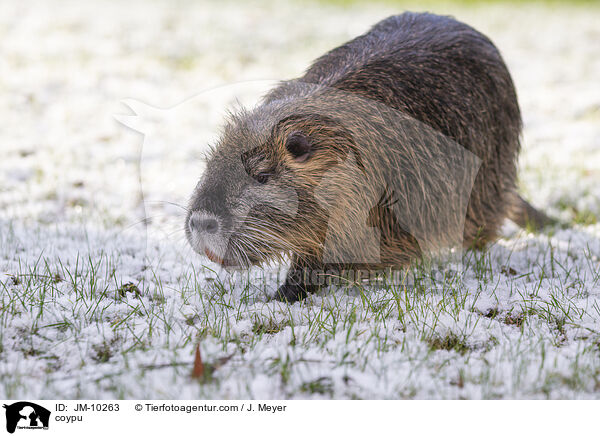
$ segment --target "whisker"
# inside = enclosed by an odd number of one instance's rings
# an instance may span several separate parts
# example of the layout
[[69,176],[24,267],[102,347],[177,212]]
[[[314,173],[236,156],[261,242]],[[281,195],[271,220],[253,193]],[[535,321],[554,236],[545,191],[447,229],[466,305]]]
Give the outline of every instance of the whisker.
[[147,204],[166,204],[175,206],[180,208],[187,212],[191,211],[190,210],[189,208],[183,205],[174,202],[163,200],[145,200],[144,202]]

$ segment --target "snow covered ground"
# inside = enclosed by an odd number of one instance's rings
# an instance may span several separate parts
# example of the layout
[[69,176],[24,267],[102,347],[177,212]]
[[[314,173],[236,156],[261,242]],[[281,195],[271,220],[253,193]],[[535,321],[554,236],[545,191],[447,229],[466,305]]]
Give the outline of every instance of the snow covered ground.
[[[439,289],[382,286],[321,291],[301,304],[288,305],[269,300],[282,273],[276,265],[231,276],[187,249],[181,229],[184,205],[202,170],[201,155],[235,96],[251,96],[269,80],[297,77],[315,57],[368,29],[375,22],[402,9],[385,4],[338,6],[322,3],[286,3],[180,2],[176,8],[167,1],[54,2],[5,0],[0,5],[0,290],[0,398],[600,398],[600,56],[600,7],[527,5],[429,6],[430,11],[451,14],[489,35],[503,53],[515,80],[526,125],[519,181],[524,196],[571,226],[532,236],[507,223],[504,237],[483,253],[466,253],[464,276]],[[112,115],[129,111],[119,102],[128,97],[165,109],[196,95],[197,109],[176,117],[176,127],[160,124],[153,144],[116,121]],[[200,382],[189,377],[198,341],[207,367],[207,376]]]

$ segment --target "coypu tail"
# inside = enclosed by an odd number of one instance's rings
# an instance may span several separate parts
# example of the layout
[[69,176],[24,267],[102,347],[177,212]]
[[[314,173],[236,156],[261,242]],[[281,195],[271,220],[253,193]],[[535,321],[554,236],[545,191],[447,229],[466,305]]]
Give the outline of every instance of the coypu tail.
[[515,193],[511,202],[511,207],[508,216],[509,219],[521,227],[528,230],[535,231],[539,231],[546,227],[558,224],[558,221],[549,217],[544,213],[538,210],[518,194]]

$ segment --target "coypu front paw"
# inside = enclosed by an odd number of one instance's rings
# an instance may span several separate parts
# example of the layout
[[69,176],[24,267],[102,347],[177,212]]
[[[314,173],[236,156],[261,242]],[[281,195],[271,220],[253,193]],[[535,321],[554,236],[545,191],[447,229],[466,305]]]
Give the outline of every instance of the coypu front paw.
[[307,291],[305,287],[299,284],[295,284],[285,283],[279,287],[276,293],[274,298],[279,301],[291,303],[303,300],[307,295]]
[[293,260],[289,270],[284,284],[279,287],[274,297],[277,300],[291,303],[302,300],[307,297],[308,293],[317,291],[321,286],[310,283],[310,279],[314,274],[315,270],[324,270],[323,265],[310,258],[302,258],[298,257]]

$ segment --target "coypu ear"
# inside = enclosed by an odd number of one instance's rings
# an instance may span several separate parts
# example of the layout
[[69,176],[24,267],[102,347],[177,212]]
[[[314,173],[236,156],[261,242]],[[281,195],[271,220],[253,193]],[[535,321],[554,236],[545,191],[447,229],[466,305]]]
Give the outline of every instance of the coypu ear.
[[297,131],[291,133],[287,138],[286,142],[286,146],[287,150],[291,153],[294,158],[295,162],[305,162],[309,157],[311,149],[311,145],[308,138],[301,132]]

